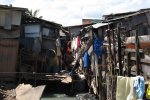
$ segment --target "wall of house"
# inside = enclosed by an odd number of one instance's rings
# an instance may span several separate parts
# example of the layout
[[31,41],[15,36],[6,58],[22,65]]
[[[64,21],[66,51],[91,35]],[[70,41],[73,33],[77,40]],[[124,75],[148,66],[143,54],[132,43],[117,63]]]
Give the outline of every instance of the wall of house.
[[[0,80],[2,79],[4,82],[5,80],[10,81],[15,80],[16,74],[13,73],[17,71],[17,66],[18,54],[19,40],[17,39],[0,39],[0,76]],[[2,71],[4,74],[1,73]],[[9,72],[11,73],[8,73]]]
[[18,25],[18,27],[21,23],[21,20],[22,12],[18,11],[4,10],[0,10],[0,26],[4,27],[4,29],[12,30],[11,29],[13,24],[14,25]]
[[18,65],[18,50],[19,46],[20,30],[21,30],[20,28],[22,12],[20,11],[16,11],[9,9],[0,9],[0,80],[7,81],[14,81],[16,78],[16,74],[14,73],[18,71],[17,63]]

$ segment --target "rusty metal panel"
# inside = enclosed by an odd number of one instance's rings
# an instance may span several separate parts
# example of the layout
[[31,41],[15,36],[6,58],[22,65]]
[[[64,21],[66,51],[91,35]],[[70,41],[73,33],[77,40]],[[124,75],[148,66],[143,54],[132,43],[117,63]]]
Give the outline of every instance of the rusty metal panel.
[[132,27],[136,26],[137,25],[143,24],[143,23],[147,22],[147,18],[146,18],[145,14],[139,14],[141,15],[133,16],[131,23],[133,26]]
[[13,77],[16,75],[12,74],[8,74],[10,73],[4,74],[1,73],[3,72],[16,72],[17,59],[18,53],[18,49],[19,43],[18,39],[0,39],[0,77]]
[[10,31],[6,30],[0,29],[0,38],[16,38],[20,37],[20,30],[18,29],[14,29]]

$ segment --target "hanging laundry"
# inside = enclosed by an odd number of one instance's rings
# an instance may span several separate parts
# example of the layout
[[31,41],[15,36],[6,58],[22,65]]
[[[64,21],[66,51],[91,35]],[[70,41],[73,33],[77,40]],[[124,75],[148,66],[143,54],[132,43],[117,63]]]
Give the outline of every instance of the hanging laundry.
[[81,46],[81,40],[80,36],[77,36],[77,47],[80,48]]
[[74,50],[76,51],[78,47],[78,43],[77,45],[78,41],[76,37],[74,40]]
[[83,57],[82,50],[80,47],[77,52],[77,59],[81,59],[79,58]]
[[61,45],[60,38],[57,38],[56,41],[56,46],[57,52],[57,56],[61,56]]
[[150,83],[149,81],[148,86],[146,92],[146,98],[149,99],[150,99]]
[[144,93],[145,89],[145,85],[144,78],[141,76],[136,76],[134,84],[134,87],[136,92],[137,98],[142,100]]
[[60,38],[57,38],[56,41],[56,46],[59,47],[61,46]]
[[85,51],[86,51],[90,48],[92,44],[92,40],[90,39],[85,42],[86,44]]
[[128,77],[118,76],[117,79],[117,83],[116,96],[116,100],[136,100],[136,94],[134,90],[134,86],[133,88],[134,84],[133,84],[135,80],[135,77]]
[[73,44],[74,44],[72,39],[71,44],[71,49],[73,52]]
[[72,51],[74,50],[75,46],[75,39],[74,37],[71,43],[71,47]]
[[86,50],[85,51],[86,45],[85,43],[82,43],[81,49],[81,53],[84,54],[84,53]]
[[83,61],[84,68],[88,68],[89,66],[89,56],[87,50],[84,54]]
[[[98,68],[97,70],[98,66],[98,56],[94,53],[93,55],[93,52],[90,56],[91,64],[91,71],[94,73],[98,74]],[[95,71],[95,69],[96,69],[96,70]]]
[[67,53],[70,53],[71,51],[71,42],[68,42],[67,45]]
[[79,49],[77,48],[81,48],[81,41],[80,36],[76,36],[78,37],[74,37],[71,45],[71,48],[76,51]]
[[91,57],[93,50],[93,46],[92,44],[88,50],[89,57],[90,55]]
[[103,43],[103,40],[99,38],[95,38],[94,41],[93,47],[94,45],[93,49],[94,47],[94,51],[96,55],[102,57],[103,51],[102,47]]

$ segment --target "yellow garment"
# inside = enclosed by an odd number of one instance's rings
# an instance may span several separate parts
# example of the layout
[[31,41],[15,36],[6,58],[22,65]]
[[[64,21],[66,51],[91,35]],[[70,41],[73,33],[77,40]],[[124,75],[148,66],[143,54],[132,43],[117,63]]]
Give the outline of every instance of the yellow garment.
[[116,100],[136,100],[136,95],[135,91],[133,87],[134,79],[134,77],[128,77],[118,76],[117,79],[117,85],[116,96]]
[[146,93],[146,98],[149,99],[150,99],[150,83],[149,81]]

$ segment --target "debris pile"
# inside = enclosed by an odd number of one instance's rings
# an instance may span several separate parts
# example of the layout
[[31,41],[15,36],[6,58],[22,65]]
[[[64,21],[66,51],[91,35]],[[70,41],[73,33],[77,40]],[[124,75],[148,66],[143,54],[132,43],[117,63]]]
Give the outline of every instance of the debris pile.
[[1,93],[4,100],[39,100],[40,99],[45,88],[45,85],[37,86],[38,87],[33,87],[29,84],[26,84],[22,83],[24,84],[20,84],[14,89],[10,89],[6,90],[4,89],[0,89],[0,93]]

